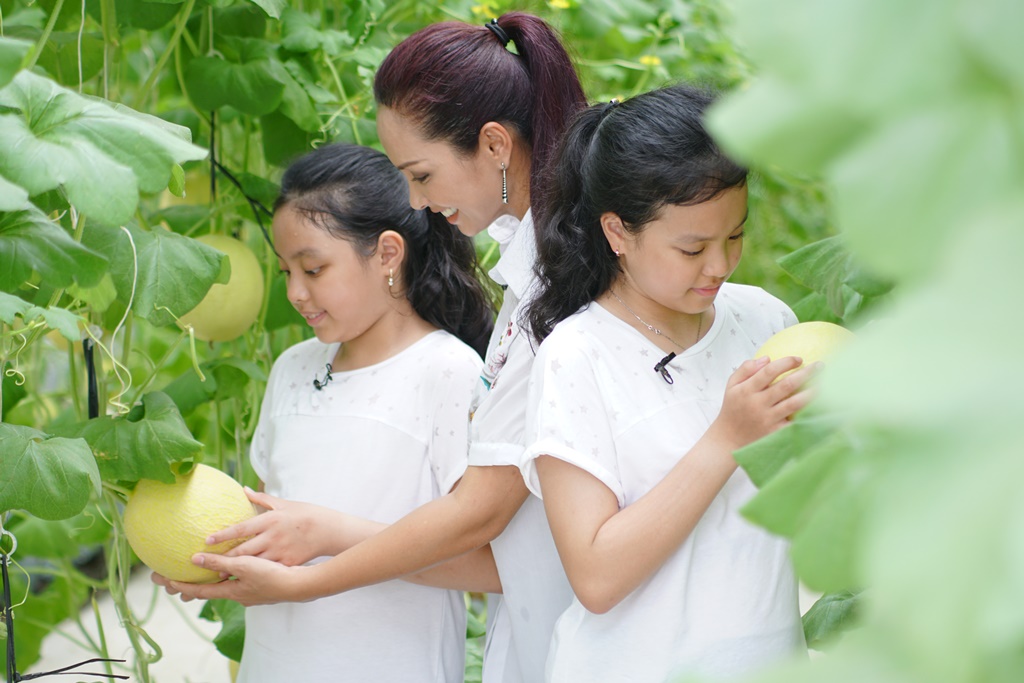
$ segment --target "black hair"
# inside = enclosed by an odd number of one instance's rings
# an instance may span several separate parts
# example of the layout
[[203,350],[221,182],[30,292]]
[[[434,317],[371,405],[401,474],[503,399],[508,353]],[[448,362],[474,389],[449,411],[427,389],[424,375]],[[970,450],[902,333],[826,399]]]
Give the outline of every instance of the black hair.
[[704,128],[703,117],[714,97],[712,92],[684,84],[644,93],[621,103],[612,102],[593,106],[581,112],[567,130],[548,173],[549,188],[537,224],[539,295],[528,305],[525,321],[538,343],[550,333],[554,325],[594,300],[608,289],[621,269],[603,233],[599,218],[606,212],[616,213],[629,233],[638,234],[669,205],[693,205],[712,199],[724,190],[746,184],[747,170],[727,158]]
[[452,333],[483,356],[494,322],[493,308],[477,276],[477,258],[473,243],[440,215],[409,207],[407,181],[385,155],[371,148],[348,144],[329,144],[303,155],[291,164],[283,175],[280,194],[274,205],[275,212],[287,204],[336,238],[347,240],[366,258],[374,253],[380,234],[387,230],[396,231],[406,241],[406,255],[401,272],[405,296],[419,316],[434,326]]

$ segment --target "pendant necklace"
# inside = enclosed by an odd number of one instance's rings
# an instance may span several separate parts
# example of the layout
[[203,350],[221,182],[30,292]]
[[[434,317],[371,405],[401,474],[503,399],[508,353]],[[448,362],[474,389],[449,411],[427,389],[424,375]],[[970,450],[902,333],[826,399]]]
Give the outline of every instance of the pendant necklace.
[[[655,334],[663,337],[684,351],[687,347],[681,344],[657,328],[645,321],[620,298],[615,291],[610,288],[608,290],[621,305],[642,325]],[[668,363],[677,356],[675,352],[671,352],[654,366],[654,370],[660,374],[667,384],[671,384],[675,383],[668,369]],[[699,341],[702,324],[703,312],[698,313],[698,324],[696,337],[694,343],[695,344]]]

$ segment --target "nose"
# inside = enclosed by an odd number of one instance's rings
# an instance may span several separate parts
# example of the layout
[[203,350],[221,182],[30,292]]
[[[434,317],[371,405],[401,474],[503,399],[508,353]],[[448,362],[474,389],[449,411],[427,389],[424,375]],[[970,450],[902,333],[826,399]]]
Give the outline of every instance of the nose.
[[706,276],[718,279],[726,277],[729,273],[731,268],[731,260],[729,250],[729,245],[722,245],[718,246],[708,246],[707,248],[703,271]]
[[429,202],[423,193],[410,184],[409,187],[409,196],[410,206],[415,210],[421,210],[427,208]]
[[303,283],[301,277],[298,277],[294,274],[290,274],[286,276],[287,282],[287,297],[289,301],[294,307],[299,308],[302,303],[308,298],[308,293]]

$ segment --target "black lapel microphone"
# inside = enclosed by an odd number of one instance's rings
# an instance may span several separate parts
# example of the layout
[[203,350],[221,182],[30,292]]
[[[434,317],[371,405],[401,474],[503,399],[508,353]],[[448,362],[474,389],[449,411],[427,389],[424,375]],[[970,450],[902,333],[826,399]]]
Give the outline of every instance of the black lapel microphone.
[[329,362],[326,365],[326,374],[322,382],[314,376],[313,385],[317,390],[322,390],[333,378],[331,373],[332,371],[332,366]]
[[654,370],[660,373],[664,380],[669,384],[673,384],[674,380],[667,368],[669,362],[677,356],[674,352],[671,352],[664,357],[654,366]]

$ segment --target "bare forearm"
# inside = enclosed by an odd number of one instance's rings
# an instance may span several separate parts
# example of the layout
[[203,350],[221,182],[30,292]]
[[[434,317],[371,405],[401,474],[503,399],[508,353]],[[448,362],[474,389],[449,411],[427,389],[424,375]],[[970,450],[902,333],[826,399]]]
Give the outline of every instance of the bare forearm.
[[[496,590],[496,571],[490,577],[485,569],[490,551],[483,555],[463,556],[484,547],[502,531],[528,494],[518,472],[505,472],[514,468],[471,468],[455,491],[418,508],[400,520],[329,560],[309,568],[310,572],[303,572],[301,591],[305,599],[311,599],[418,573],[417,582],[469,590],[481,586],[488,591]],[[454,558],[460,559],[444,568],[435,566]]]
[[406,581],[413,583],[441,588],[483,593],[502,593],[502,588],[490,544],[439,564],[429,569],[402,577]]
[[575,592],[590,611],[601,613],[615,606],[658,570],[687,539],[715,497],[735,470],[736,464],[729,449],[714,439],[713,435],[706,435],[661,481],[637,501],[612,514],[594,530],[591,537],[578,539],[569,553],[562,553],[567,573]]

